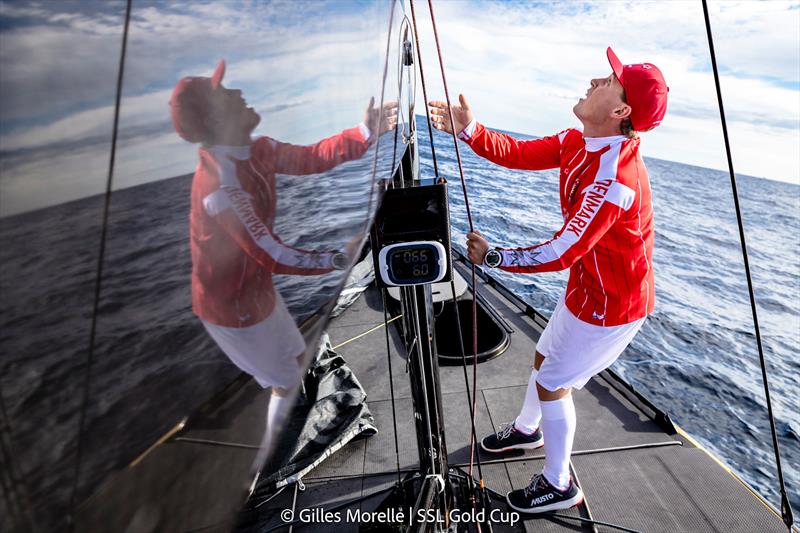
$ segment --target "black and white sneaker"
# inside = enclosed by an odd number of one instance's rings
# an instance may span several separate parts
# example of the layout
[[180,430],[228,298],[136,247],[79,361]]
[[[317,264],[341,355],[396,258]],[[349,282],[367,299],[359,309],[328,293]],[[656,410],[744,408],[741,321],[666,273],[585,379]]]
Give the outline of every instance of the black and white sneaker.
[[532,477],[527,487],[509,492],[506,497],[508,505],[515,510],[524,513],[539,513],[570,508],[581,503],[584,498],[583,492],[575,484],[571,478],[569,487],[564,492],[551,485],[541,473]]
[[535,449],[543,446],[544,442],[541,430],[538,428],[530,435],[526,434],[515,428],[514,423],[510,423],[501,427],[501,430],[484,438],[481,442],[481,448],[486,451],[492,453],[500,453],[515,450]]

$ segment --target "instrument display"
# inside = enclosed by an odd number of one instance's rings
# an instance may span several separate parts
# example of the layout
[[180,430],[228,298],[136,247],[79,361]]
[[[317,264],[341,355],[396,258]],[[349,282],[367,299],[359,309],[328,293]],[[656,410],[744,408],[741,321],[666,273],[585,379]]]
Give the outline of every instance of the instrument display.
[[382,279],[387,285],[394,286],[416,285],[437,282],[444,278],[447,271],[447,256],[443,245],[436,241],[411,241],[413,242],[398,243],[386,246],[381,249],[379,256],[380,274]]

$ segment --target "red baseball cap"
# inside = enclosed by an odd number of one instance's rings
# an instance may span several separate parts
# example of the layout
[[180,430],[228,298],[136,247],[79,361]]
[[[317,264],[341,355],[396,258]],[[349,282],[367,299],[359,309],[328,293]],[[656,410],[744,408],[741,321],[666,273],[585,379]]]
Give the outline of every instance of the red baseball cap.
[[652,129],[659,125],[665,116],[667,108],[667,98],[669,89],[660,70],[654,65],[650,63],[623,65],[611,48],[607,47],[607,56],[613,71],[624,88],[627,102],[632,109],[630,117],[634,130],[644,132]]
[[171,116],[174,128],[181,137],[190,142],[202,142],[208,134],[206,120],[210,112],[210,99],[212,94],[220,85],[225,72],[226,65],[223,58],[218,64],[211,77],[185,77],[178,81],[174,89],[170,100]]

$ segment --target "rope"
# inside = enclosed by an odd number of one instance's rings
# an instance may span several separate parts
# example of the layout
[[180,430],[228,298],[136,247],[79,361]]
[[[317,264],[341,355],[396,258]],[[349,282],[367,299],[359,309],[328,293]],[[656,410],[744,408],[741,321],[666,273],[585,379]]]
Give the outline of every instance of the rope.
[[404,315],[400,314],[390,319],[386,320],[386,316],[384,322],[345,341],[331,348],[336,351],[337,349],[363,337],[397,320]]
[[[447,104],[451,127],[451,132],[453,139],[460,179],[464,198],[467,217],[470,232],[475,231],[469,203],[468,195],[458,141],[455,131],[455,122],[453,116],[440,45],[433,7],[432,0],[428,0],[431,21],[439,62],[443,85]],[[474,413],[476,405],[476,395],[477,389],[476,385],[477,371],[477,298],[476,267],[471,263],[471,276],[473,291],[472,307],[473,351],[473,375],[472,422],[474,426]],[[470,450],[470,466],[469,473],[472,474],[472,465],[475,453],[475,438],[474,433],[471,437]]]
[[433,168],[436,182],[440,181],[437,162],[434,145],[433,130],[431,123],[429,109],[427,104],[428,100],[421,54],[421,48],[419,42],[418,32],[416,20],[413,0],[409,0],[412,17],[413,31],[417,52],[417,60],[419,67],[419,72],[423,95],[424,105],[430,141]]
[[[466,368],[467,366],[463,336],[461,328],[460,311],[457,304],[457,300],[454,279],[451,278],[450,285],[455,318],[458,335],[458,343],[463,364],[462,365],[466,389],[468,404],[470,410],[471,432],[471,447],[476,442],[475,417],[475,404],[472,400],[472,394]],[[410,0],[410,4],[414,29],[423,95],[426,104],[425,108],[429,134],[434,171],[438,182],[438,165],[435,156],[434,139],[427,102],[428,101],[425,81],[423,71],[423,67],[413,0]],[[478,453],[477,460],[479,478],[483,480],[481,460]],[[473,477],[469,477],[471,484]],[[477,295],[473,289],[474,296]]]
[[720,83],[707,4],[706,0],[702,0],[704,15],[715,82],[726,153],[737,220],[750,302],[761,369],[772,439],[781,496],[781,509],[782,519],[790,530],[794,521],[786,490],[783,475],[778,441],[769,388],[768,376],[759,325],[753,284],[750,269],[742,217],[726,122]]
[[[575,515],[567,515],[554,512],[547,512],[533,515],[524,514],[523,522],[526,524],[532,520],[547,519],[549,520],[554,518],[574,520],[589,525],[599,525],[631,533],[642,533],[638,530],[632,529],[626,527],[611,523]],[[490,488],[485,488],[486,492],[491,496],[501,502],[506,503],[506,496]],[[457,477],[463,478],[464,474],[451,473]]]
[[124,25],[118,71],[115,106],[108,172],[106,185],[97,269],[97,273],[95,281],[93,307],[86,366],[86,373],[79,421],[76,459],[70,498],[69,530],[73,532],[75,525],[74,520],[75,510],[84,451],[84,441],[92,375],[91,373],[94,357],[94,347],[95,343],[102,281],[106,239],[108,230],[109,211],[117,142],[125,59],[128,35],[131,16],[132,0],[127,0]]
[[[455,122],[453,116],[440,45],[432,3],[432,0],[428,0],[432,26],[439,62],[451,126],[451,133],[453,138],[462,189],[464,197],[466,211],[470,232],[475,231],[469,203],[468,195],[458,141],[455,130]],[[476,397],[477,389],[476,385],[477,373],[477,297],[476,269],[475,265],[471,263],[471,278],[473,290],[472,312],[473,346],[473,372],[472,422],[474,426],[474,413],[476,406]],[[475,454],[475,437],[473,433],[470,440],[470,464],[469,473],[472,474],[472,466]]]
[[[326,512],[334,512],[348,507],[357,503],[365,501],[369,499],[392,491],[396,489],[396,486],[391,486],[344,502],[325,509]],[[304,523],[302,519],[296,519],[289,522],[277,525],[263,531],[262,533],[269,533],[280,530],[287,527]],[[416,481],[419,477],[411,477],[399,482],[404,487],[407,483]]]
[[[473,291],[472,306],[472,365],[473,373],[470,409],[471,432],[470,437],[470,457],[468,473],[468,479],[473,480],[473,465],[477,457],[479,481],[479,485],[482,492],[484,506],[488,503],[489,499],[485,491],[485,486],[480,458],[476,451],[475,415],[477,400],[477,354],[478,348],[477,333],[477,295],[476,266],[471,262],[471,278]],[[451,126],[451,134],[453,139],[462,190],[464,198],[467,217],[470,232],[474,231],[474,227],[457,136],[455,130],[455,126],[440,44],[432,0],[428,0],[429,9],[442,80]],[[454,283],[450,281],[456,310],[457,322],[460,329],[460,319],[455,301]],[[463,340],[459,333],[459,341],[462,345],[462,357],[463,355]],[[414,17],[413,0],[410,0],[412,11],[412,18]],[[466,361],[464,356],[464,369],[466,374]],[[465,377],[467,384],[467,391],[469,395],[469,384]],[[487,523],[489,530],[492,530],[491,523]],[[428,115],[428,126],[430,131],[430,119]],[[433,148],[432,131],[431,133],[431,143]],[[426,117],[427,113],[427,98],[426,100]],[[473,507],[475,507],[475,502],[473,497]],[[480,532],[480,523],[477,528]]]
[[[381,293],[384,312],[384,324],[388,369],[390,385],[390,393],[392,409],[392,415],[394,434],[394,438],[397,474],[399,484],[401,480],[401,474],[399,456],[399,447],[396,414],[392,366],[388,323],[389,325],[386,297],[386,289],[381,289]],[[402,314],[393,318],[392,321],[403,316]]]
[[[412,289],[408,293],[412,296],[414,313],[407,313],[403,309],[403,314],[409,317],[413,330],[414,341],[409,349],[409,363],[412,351],[417,354],[419,377],[422,383],[423,399],[426,414],[431,412],[430,405],[432,402],[435,412],[441,412],[435,395],[429,399],[428,392],[428,371],[433,379],[433,362],[429,361],[431,365],[427,370],[422,355],[421,343],[423,339],[421,333],[417,312],[419,305],[416,290]],[[426,417],[425,420],[427,428],[428,446],[428,452],[431,458],[434,474],[436,474],[438,459],[434,455],[433,434],[430,418]],[[402,161],[398,167],[401,187],[405,187],[405,179]],[[408,125],[409,129],[408,139],[412,140],[415,136],[414,131],[415,125],[411,119]],[[408,18],[405,16],[400,28],[407,32],[409,28]],[[402,98],[402,82],[404,68],[399,71],[400,78],[398,86]],[[413,117],[413,98],[409,94],[409,115]],[[405,37],[401,41],[401,46],[405,45]],[[405,59],[404,52],[401,56],[401,62]],[[415,71],[411,71],[416,81]],[[412,183],[414,178],[412,169]],[[384,310],[386,309],[384,298]],[[396,134],[399,128],[395,129]]]
[[[292,516],[294,516],[295,511],[297,507],[297,498],[299,490],[301,490],[302,486],[304,491],[304,487],[301,480],[298,479],[297,483],[295,485],[293,493],[292,508]],[[288,523],[289,526],[288,533],[292,533],[294,524],[295,524],[296,520],[294,520]]]

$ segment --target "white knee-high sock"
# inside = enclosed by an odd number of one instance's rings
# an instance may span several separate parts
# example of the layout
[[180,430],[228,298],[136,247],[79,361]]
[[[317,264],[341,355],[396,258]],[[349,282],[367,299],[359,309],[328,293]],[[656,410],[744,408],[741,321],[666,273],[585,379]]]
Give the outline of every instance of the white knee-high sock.
[[292,395],[280,396],[274,394],[270,396],[266,414],[266,424],[262,440],[259,451],[254,461],[253,469],[258,472],[267,460],[272,454],[277,443],[277,438],[284,427],[286,420],[286,416],[292,404],[290,400]]
[[516,418],[514,424],[517,430],[527,434],[533,433],[539,426],[542,417],[542,413],[538,396],[536,384],[537,370],[533,369],[530,376],[523,405],[519,414]]
[[282,396],[272,395],[269,402],[267,413],[267,429],[274,438],[279,433],[282,428],[286,417],[286,413],[290,404],[289,402],[290,398],[287,396]]
[[543,474],[550,484],[561,490],[566,490],[569,485],[570,476],[569,465],[576,425],[576,414],[573,400],[571,395],[554,401],[541,401],[542,419],[542,429],[544,438],[545,460]]

